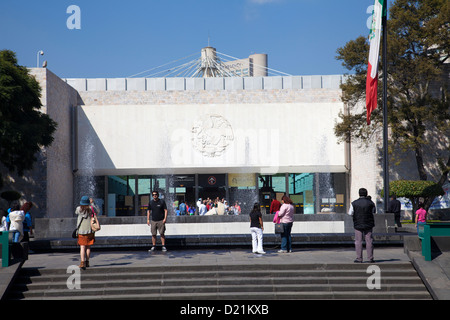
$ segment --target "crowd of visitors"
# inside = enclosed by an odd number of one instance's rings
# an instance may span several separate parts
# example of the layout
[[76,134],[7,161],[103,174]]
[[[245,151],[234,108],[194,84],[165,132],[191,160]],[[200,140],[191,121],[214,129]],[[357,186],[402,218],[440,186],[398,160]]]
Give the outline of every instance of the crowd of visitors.
[[32,224],[32,219],[30,211],[33,205],[32,202],[25,202],[22,206],[17,203],[13,203],[9,209],[5,210],[0,208],[0,231],[9,231],[13,233],[12,239],[14,243],[23,242],[29,242],[29,235],[33,233]]
[[229,205],[228,201],[223,198],[221,199],[217,196],[214,200],[208,197],[205,199],[199,198],[195,205],[193,204],[189,204],[184,201],[180,201],[179,203],[174,205],[175,212],[177,216],[192,215],[241,215],[241,208],[239,203],[237,200],[233,205]]

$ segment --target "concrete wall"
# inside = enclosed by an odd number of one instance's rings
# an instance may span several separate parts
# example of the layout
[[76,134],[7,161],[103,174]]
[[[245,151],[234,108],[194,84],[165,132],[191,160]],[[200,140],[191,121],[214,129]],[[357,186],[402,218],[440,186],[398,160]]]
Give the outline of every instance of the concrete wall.
[[285,76],[263,77],[254,77],[210,78],[118,78],[111,79],[103,78],[88,79],[84,78],[70,78],[64,79],[67,83],[79,92],[88,91],[163,91],[205,90],[253,90],[258,89],[262,90],[273,89],[339,89],[340,83],[345,80],[345,76],[341,75],[313,75],[309,76]]
[[78,97],[78,92],[46,68],[33,68],[30,73],[34,74],[43,89],[41,100],[44,107],[43,112],[46,112],[58,125],[57,129],[54,135],[54,140],[51,146],[45,150],[45,165],[37,164],[41,169],[46,171],[46,201],[45,216],[51,218],[62,217],[67,216],[67,212],[73,210],[73,185],[72,162],[72,137],[71,133],[72,127],[72,108],[77,105]]
[[[66,79],[67,83],[79,90],[78,125],[78,173],[113,174],[132,174],[224,172],[345,172],[346,159],[344,144],[338,144],[333,132],[333,127],[339,112],[343,110],[339,88],[343,75],[331,76],[262,77],[248,78],[172,78]],[[213,127],[208,129],[220,134],[225,133],[231,135],[219,137],[215,143],[221,144],[221,151],[211,154],[211,149],[193,146],[195,138],[194,130],[207,125],[212,116],[225,121],[224,128]],[[95,157],[87,157],[89,147],[96,151]]]
[[[343,103],[276,103],[254,104],[213,104],[202,106],[196,104],[170,105],[88,105],[78,107],[78,167],[80,174],[92,169],[95,175],[178,173],[256,172],[270,174],[289,172],[346,172],[345,161],[344,144],[338,144],[333,132],[333,125],[343,107]],[[95,150],[95,156],[89,157],[91,150]]]
[[[166,236],[189,235],[209,235],[244,234],[249,234],[249,226],[248,215],[242,215],[238,216],[168,216]],[[315,215],[295,215],[292,234],[311,234],[348,233],[353,234],[354,230],[352,217],[346,214],[319,214]],[[150,229],[146,223],[146,218],[142,216],[126,217],[106,217],[102,216],[98,218],[102,227],[100,231],[96,233],[97,237],[145,236],[150,236]],[[52,219],[36,219],[36,233],[35,237],[38,239],[59,238],[69,238],[76,227],[76,218]],[[394,220],[393,214],[377,214],[375,217],[375,227],[372,232],[381,234],[393,232]],[[263,215],[265,234],[274,234],[273,215]]]

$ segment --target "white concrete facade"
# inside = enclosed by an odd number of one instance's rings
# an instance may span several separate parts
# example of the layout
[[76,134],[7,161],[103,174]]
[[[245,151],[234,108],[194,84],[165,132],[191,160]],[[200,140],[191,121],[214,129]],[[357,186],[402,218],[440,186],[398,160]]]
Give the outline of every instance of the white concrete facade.
[[[217,222],[215,223],[168,223],[166,226],[166,233],[172,236],[183,235],[202,235],[249,234],[249,222]],[[344,221],[321,221],[307,222],[306,221],[294,223],[292,229],[292,233],[306,234],[329,233],[345,233]],[[101,230],[96,233],[96,236],[101,237],[136,236],[151,236],[149,225],[145,224],[111,224],[109,225],[103,225]],[[274,224],[268,222],[264,224],[264,233],[270,234],[274,234]]]
[[[346,172],[346,160],[344,144],[338,144],[333,132],[333,126],[339,112],[343,112],[343,102],[329,103],[213,104],[201,107],[194,104],[172,105],[99,105],[79,106],[77,114],[78,128],[78,169],[81,174],[92,171],[95,175],[132,174],[153,174],[168,173],[175,174],[198,173],[241,173],[246,172],[268,174],[291,172]],[[96,154],[86,161],[86,156],[93,149]]]

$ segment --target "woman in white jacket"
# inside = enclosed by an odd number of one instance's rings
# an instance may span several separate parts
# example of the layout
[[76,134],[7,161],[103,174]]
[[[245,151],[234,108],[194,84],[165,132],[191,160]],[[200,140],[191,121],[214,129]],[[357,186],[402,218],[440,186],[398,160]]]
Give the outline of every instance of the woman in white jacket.
[[9,214],[10,225],[10,229],[13,233],[13,242],[17,243],[18,241],[19,243],[20,236],[23,235],[23,222],[25,218],[25,213],[21,210],[19,205],[15,205],[11,210]]

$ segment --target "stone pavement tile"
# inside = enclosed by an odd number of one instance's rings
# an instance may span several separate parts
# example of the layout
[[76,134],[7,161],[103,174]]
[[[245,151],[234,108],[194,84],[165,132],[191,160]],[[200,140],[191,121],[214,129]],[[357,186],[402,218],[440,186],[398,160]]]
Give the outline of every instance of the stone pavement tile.
[[[136,266],[153,266],[184,265],[188,266],[205,265],[252,264],[317,263],[353,263],[355,256],[353,248],[332,248],[296,249],[291,253],[279,253],[275,250],[266,250],[266,254],[253,254],[250,250],[233,248],[229,249],[167,250],[167,252],[157,251],[150,253],[146,250],[136,251],[100,251],[92,249],[90,264],[93,267]],[[78,265],[80,260],[78,252],[54,252],[50,253],[30,254],[29,259],[25,262],[24,267],[51,268],[66,268],[70,265]],[[390,262],[402,262],[410,260],[401,247],[375,248],[375,258],[377,263]]]
[[[450,279],[450,254],[446,253],[443,254],[435,258],[435,260],[449,277]],[[450,291],[450,288],[449,289]]]

